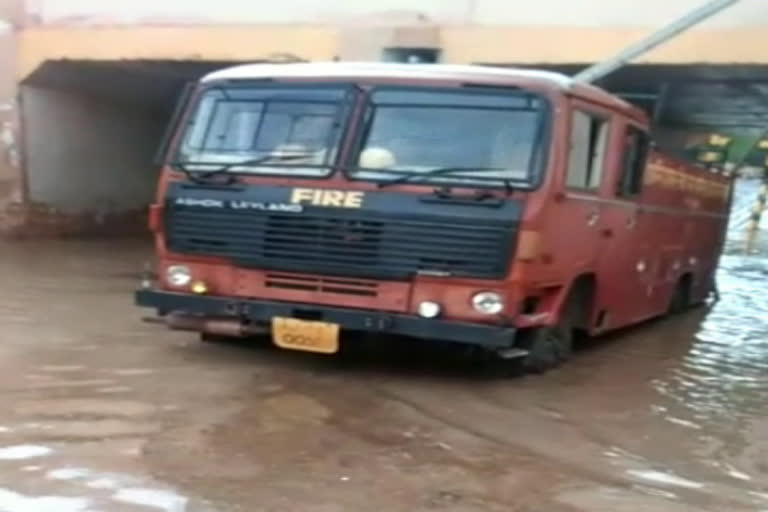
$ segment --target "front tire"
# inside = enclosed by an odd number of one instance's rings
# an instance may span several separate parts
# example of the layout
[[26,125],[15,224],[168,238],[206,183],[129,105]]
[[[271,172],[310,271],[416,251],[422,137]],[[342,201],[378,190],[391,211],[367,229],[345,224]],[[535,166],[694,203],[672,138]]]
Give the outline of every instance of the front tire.
[[584,329],[588,325],[589,315],[592,311],[593,289],[589,284],[577,282],[569,293],[562,308],[556,325],[533,328],[519,334],[520,339],[516,346],[528,352],[527,356],[510,359],[504,359],[503,354],[494,354],[495,360],[492,365],[496,368],[495,373],[501,373],[508,376],[516,376],[533,373],[541,374],[558,367],[569,359],[572,354],[576,329]]
[[[519,349],[504,350],[488,354],[490,359],[485,361],[486,373],[491,376],[501,378],[522,376],[528,374],[542,374],[559,366],[571,357],[573,346],[573,336],[574,330],[568,316],[564,315],[557,326],[533,328],[521,333],[518,345]],[[519,351],[526,351],[528,355],[515,354]]]
[[567,318],[562,318],[556,326],[535,328],[526,334],[529,338],[527,344],[528,356],[523,359],[523,365],[526,373],[544,373],[559,366],[571,357],[573,348],[573,329]]

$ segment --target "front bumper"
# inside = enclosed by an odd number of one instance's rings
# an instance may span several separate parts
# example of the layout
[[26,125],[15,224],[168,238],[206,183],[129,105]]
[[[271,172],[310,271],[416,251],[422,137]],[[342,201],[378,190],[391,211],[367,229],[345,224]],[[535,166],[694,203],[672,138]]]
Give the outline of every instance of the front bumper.
[[343,329],[353,331],[395,334],[428,340],[468,344],[494,349],[512,348],[516,330],[512,327],[457,322],[434,319],[426,319],[415,316],[345,308],[337,308],[318,305],[205,296],[148,290],[138,290],[134,299],[138,306],[156,309],[161,316],[174,312],[213,317],[232,317],[256,323],[269,323],[273,317],[285,317],[306,318],[338,324]]

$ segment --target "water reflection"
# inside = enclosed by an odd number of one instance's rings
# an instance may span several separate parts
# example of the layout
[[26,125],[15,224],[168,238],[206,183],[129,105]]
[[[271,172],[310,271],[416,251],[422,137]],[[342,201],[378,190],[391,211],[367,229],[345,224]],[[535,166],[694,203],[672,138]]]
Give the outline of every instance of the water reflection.
[[130,488],[117,491],[113,496],[113,500],[119,502],[143,506],[161,510],[165,512],[185,512],[188,499],[173,492],[154,489],[138,488]]
[[[45,474],[45,480],[70,485],[62,488],[70,493],[83,494],[83,488],[90,489],[87,497],[43,496],[29,496],[7,489],[0,489],[0,512],[73,512],[103,510],[112,510],[117,503],[139,507],[135,510],[154,510],[158,512],[186,512],[189,499],[168,488],[154,487],[147,486],[144,480],[131,475],[101,472],[81,467],[63,467],[49,470]],[[26,472],[36,472],[44,469],[38,466],[21,468]]]
[[[768,279],[768,260],[762,258],[727,255],[722,260],[718,281],[722,298],[702,324],[693,346],[677,368],[665,377],[654,382],[654,389],[692,411],[691,417],[699,421],[721,423],[725,416],[732,421],[768,412],[768,403],[764,398],[768,388],[768,296],[765,292],[765,284]],[[671,420],[680,423],[689,421],[685,419]]]
[[21,460],[42,457],[50,454],[54,451],[46,446],[28,445],[18,445],[14,446],[11,446],[0,448],[0,460]]
[[700,489],[704,487],[704,484],[681,477],[672,473],[650,470],[630,470],[626,473],[633,477],[658,484],[674,487],[680,487],[690,489]]
[[43,496],[39,497],[29,496],[5,489],[0,489],[0,512],[85,512],[90,506],[90,500],[83,498],[77,498],[50,496]]

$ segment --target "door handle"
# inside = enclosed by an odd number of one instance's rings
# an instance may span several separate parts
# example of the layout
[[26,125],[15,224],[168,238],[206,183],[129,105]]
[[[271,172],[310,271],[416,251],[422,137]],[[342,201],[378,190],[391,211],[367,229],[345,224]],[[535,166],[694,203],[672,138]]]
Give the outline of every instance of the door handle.
[[593,210],[588,214],[586,218],[588,226],[594,226],[598,223],[600,216],[599,211],[595,209],[596,210]]
[[635,228],[638,222],[638,218],[642,211],[641,208],[633,208],[626,221],[626,228],[631,230]]

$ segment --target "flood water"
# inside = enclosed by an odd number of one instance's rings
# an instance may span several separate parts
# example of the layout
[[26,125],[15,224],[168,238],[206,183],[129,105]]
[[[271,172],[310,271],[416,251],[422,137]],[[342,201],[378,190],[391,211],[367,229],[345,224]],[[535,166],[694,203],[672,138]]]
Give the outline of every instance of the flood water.
[[416,357],[401,345],[377,347],[373,354],[331,358],[285,353],[257,344],[208,345],[185,333],[173,333],[139,321],[143,313],[132,306],[132,291],[151,248],[141,241],[13,243],[0,247],[0,408],[0,512],[402,511],[607,512],[768,511],[768,258],[726,254],[719,275],[721,301],[709,309],[650,324],[586,345],[567,366],[546,375],[499,381],[489,380],[441,350],[421,350]]

